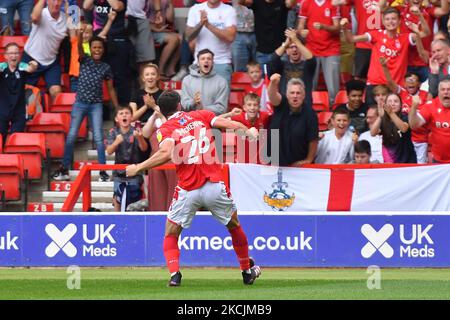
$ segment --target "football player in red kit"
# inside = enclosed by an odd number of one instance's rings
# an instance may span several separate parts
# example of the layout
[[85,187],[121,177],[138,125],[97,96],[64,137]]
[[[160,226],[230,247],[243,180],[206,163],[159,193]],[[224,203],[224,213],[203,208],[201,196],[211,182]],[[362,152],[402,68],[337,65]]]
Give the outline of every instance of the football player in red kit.
[[179,94],[174,91],[166,91],[158,98],[158,104],[162,113],[168,120],[157,130],[157,135],[160,146],[159,150],[151,157],[145,161],[136,165],[127,166],[126,170],[127,176],[134,176],[140,171],[158,166],[172,160],[176,166],[176,171],[179,181],[174,194],[167,218],[163,248],[166,261],[171,277],[168,286],[179,286],[181,282],[181,276],[179,264],[180,251],[178,245],[178,238],[184,228],[189,228],[197,210],[204,207],[211,212],[215,219],[227,227],[231,235],[233,247],[237,255],[242,273],[244,284],[252,284],[261,273],[260,268],[249,258],[247,238],[239,222],[235,205],[223,181],[222,166],[215,158],[215,143],[211,133],[211,128],[241,130],[251,137],[256,138],[258,131],[253,127],[249,129],[240,123],[216,116],[213,112],[206,110],[187,112],[179,111],[181,107]]

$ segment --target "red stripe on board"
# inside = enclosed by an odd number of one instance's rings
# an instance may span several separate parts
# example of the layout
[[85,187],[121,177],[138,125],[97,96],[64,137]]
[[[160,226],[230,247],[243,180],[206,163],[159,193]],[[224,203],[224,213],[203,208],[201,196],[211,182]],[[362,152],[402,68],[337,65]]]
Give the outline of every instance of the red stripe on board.
[[351,206],[352,196],[354,184],[354,170],[341,170],[337,169],[335,170],[331,170],[330,184],[329,197],[328,202],[327,211],[351,211]]

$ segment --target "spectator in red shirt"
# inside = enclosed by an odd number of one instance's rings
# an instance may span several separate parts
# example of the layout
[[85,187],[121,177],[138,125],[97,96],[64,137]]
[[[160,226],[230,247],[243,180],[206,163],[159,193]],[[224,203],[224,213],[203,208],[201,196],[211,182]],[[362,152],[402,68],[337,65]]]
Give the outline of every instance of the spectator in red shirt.
[[261,110],[266,111],[270,114],[274,113],[273,112],[272,106],[268,98],[267,89],[267,84],[265,80],[262,75],[262,71],[261,66],[258,62],[254,61],[250,61],[247,65],[247,73],[251,81],[250,85],[245,89],[246,93],[256,93],[260,98],[260,104]]
[[[449,10],[449,6],[448,1],[441,1],[438,7],[434,4],[423,5],[423,0],[411,0],[395,7],[400,11],[401,17],[400,33],[408,33],[409,29],[408,25],[412,23],[417,25],[422,30],[428,27],[432,31],[436,19],[448,14]],[[413,72],[419,75],[420,82],[426,81],[428,77],[428,61],[422,59],[419,54],[417,48],[410,47],[408,55],[408,72]],[[430,31],[428,36],[422,39],[422,42],[425,50],[430,50],[433,37]],[[386,0],[380,0],[380,7],[384,10],[388,5]],[[421,16],[423,16],[423,21],[421,20]]]
[[341,26],[348,42],[371,42],[373,46],[367,82],[368,86],[366,90],[366,103],[371,104],[375,103],[372,91],[374,86],[388,83],[384,74],[380,62],[380,57],[389,58],[387,66],[394,80],[398,83],[402,83],[407,69],[407,61],[409,45],[415,45],[415,41],[418,36],[422,38],[427,36],[430,30],[427,27],[422,15],[419,15],[424,26],[424,30],[421,32],[415,24],[409,25],[413,33],[398,33],[398,29],[400,25],[400,14],[397,9],[390,7],[383,12],[383,24],[385,30],[370,31],[362,35],[352,35],[350,31],[347,27],[348,23],[347,19],[341,19]]
[[[249,93],[245,95],[244,100],[243,111],[239,108],[234,108],[232,111],[221,116],[243,124],[248,128],[252,128],[253,127],[259,130],[262,129],[268,129],[270,117],[268,113],[260,110],[260,102],[261,98],[255,93]],[[261,146],[258,140],[253,140],[245,139],[243,144],[239,144],[239,140],[236,144],[238,146],[237,151],[237,162],[244,163],[256,163],[261,164],[260,155]],[[246,152],[239,152],[243,149]]]
[[257,94],[253,93],[247,93],[244,97],[243,113],[240,108],[235,108],[230,112],[226,114],[222,115],[222,117],[228,117],[235,121],[242,123],[249,128],[254,127],[259,130],[260,129],[268,129],[269,117],[270,117],[268,113],[260,110],[260,102],[261,98]]
[[[356,20],[357,22],[357,34],[364,34],[370,31],[381,29],[381,12],[378,4],[379,0],[332,0],[332,4],[341,6],[352,5],[354,6]],[[366,81],[372,52],[372,44],[364,42],[360,42],[355,45],[354,69],[353,74],[356,79],[362,80]],[[346,18],[345,17],[342,13],[342,18]]]
[[340,81],[340,42],[339,31],[340,11],[339,7],[333,6],[330,0],[304,0],[300,8],[298,31],[300,35],[306,39],[306,45],[311,51],[316,58],[317,64],[313,82],[313,90],[316,90],[317,86],[320,67],[321,65],[330,99],[330,106],[334,103],[335,97],[339,89]]
[[412,129],[415,129],[428,124],[433,137],[433,143],[431,148],[431,152],[433,156],[433,162],[440,163],[450,163],[450,79],[447,78],[441,81],[438,88],[438,97],[428,102],[418,111],[420,101],[418,96],[414,96],[413,103],[409,112],[409,124]]

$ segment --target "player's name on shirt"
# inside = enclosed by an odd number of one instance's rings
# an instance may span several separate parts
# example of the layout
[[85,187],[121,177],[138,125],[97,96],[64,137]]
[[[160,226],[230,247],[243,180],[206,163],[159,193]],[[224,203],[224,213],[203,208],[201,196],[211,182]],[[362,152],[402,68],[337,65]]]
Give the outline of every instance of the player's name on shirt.
[[204,125],[202,121],[195,121],[188,124],[188,125],[183,128],[178,129],[174,130],[181,135],[184,135],[189,133],[189,132],[197,127],[203,126]]

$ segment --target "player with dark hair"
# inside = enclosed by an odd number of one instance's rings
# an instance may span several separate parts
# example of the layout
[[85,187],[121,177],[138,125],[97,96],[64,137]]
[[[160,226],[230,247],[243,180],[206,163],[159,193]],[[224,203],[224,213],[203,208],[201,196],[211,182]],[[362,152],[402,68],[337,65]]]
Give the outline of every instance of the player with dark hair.
[[158,100],[158,105],[163,115],[168,119],[157,132],[157,137],[161,148],[151,157],[142,163],[127,166],[126,171],[127,176],[133,176],[141,171],[161,165],[171,160],[176,164],[176,171],[179,179],[169,211],[166,224],[163,248],[168,268],[171,276],[168,286],[180,286],[182,276],[180,272],[179,263],[180,250],[178,246],[178,239],[183,229],[189,228],[197,210],[204,207],[211,212],[215,219],[227,227],[231,235],[233,247],[237,255],[242,273],[244,284],[251,285],[261,273],[260,268],[249,258],[247,238],[238,220],[236,208],[229,191],[223,182],[222,169],[221,165],[215,158],[215,143],[210,132],[212,128],[224,129],[241,130],[251,137],[256,137],[258,131],[253,127],[249,129],[243,124],[216,116],[213,112],[206,110],[187,112],[181,112],[180,97],[177,92],[169,90],[162,93]]

